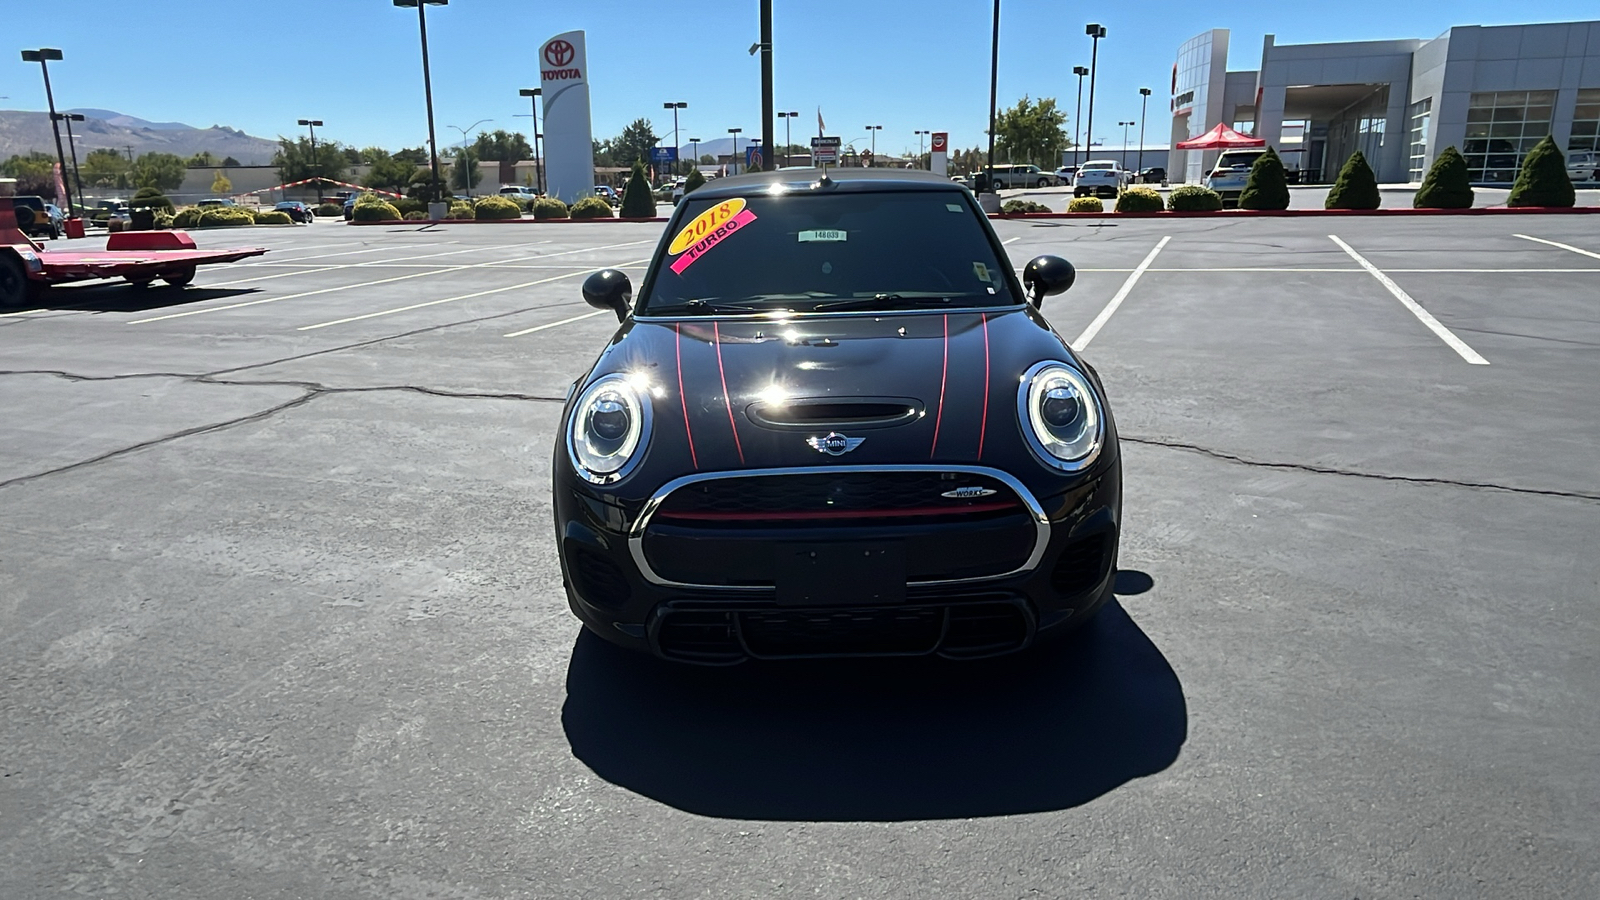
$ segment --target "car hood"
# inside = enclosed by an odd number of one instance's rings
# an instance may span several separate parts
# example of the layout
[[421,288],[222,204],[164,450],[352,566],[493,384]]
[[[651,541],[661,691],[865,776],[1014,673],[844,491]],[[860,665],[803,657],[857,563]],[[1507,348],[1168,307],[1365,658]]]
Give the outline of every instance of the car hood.
[[[1014,454],[1023,442],[1015,410],[1019,380],[1029,367],[1043,360],[1064,360],[1083,366],[1032,307],[1006,307],[982,311],[807,315],[785,319],[739,318],[630,319],[618,332],[588,378],[622,372],[650,382],[653,401],[652,462],[684,475],[694,471],[821,464],[834,460],[808,442],[834,432],[863,441],[836,460],[841,464],[870,465],[940,462],[975,464]],[[863,404],[912,410],[897,423],[809,414],[789,417],[784,411],[822,402],[841,408]]]

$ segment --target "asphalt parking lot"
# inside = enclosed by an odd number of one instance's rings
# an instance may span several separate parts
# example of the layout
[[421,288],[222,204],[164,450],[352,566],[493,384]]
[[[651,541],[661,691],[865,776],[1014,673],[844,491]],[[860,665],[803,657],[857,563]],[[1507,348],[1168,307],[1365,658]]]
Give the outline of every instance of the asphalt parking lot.
[[975,665],[836,663],[696,670],[628,655],[584,636],[566,609],[550,533],[549,467],[562,396],[616,326],[579,299],[581,277],[605,265],[642,275],[660,224],[355,227],[339,224],[196,234],[202,246],[270,245],[267,256],[202,272],[188,290],[90,286],[56,290],[46,307],[0,317],[0,897],[505,898],[583,897],[1572,897],[1600,895],[1600,613],[1599,220],[1591,216],[997,221],[1014,263],[1051,251],[1079,265],[1079,283],[1043,311],[1104,378],[1123,437],[1126,506],[1118,602],[1059,654]]

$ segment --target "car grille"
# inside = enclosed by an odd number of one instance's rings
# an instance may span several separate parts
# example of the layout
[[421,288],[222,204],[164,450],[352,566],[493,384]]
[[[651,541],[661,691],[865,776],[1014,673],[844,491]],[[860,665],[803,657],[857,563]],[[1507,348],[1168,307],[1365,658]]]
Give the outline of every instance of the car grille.
[[1013,595],[994,593],[947,599],[944,603],[890,607],[783,609],[768,605],[741,609],[675,608],[670,604],[659,617],[653,640],[663,656],[688,662],[731,663],[750,657],[768,659],[851,656],[913,656],[935,654],[953,658],[977,658],[1015,651],[1028,644],[1035,624],[1028,604]]

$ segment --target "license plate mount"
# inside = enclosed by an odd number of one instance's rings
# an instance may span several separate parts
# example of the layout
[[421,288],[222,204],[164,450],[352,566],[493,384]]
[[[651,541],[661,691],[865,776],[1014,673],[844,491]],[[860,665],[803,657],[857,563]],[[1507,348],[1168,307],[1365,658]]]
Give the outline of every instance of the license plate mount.
[[781,607],[850,606],[871,606],[904,603],[906,591],[906,569],[903,543],[894,541],[783,543],[776,548],[776,602]]

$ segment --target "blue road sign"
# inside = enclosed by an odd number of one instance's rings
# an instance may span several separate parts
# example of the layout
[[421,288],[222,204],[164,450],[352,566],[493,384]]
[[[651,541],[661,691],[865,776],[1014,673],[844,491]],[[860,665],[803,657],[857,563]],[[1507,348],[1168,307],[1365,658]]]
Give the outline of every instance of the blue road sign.
[[752,171],[757,171],[764,168],[764,160],[762,150],[762,146],[757,144],[752,144],[746,148],[746,169]]
[[676,147],[664,147],[658,146],[651,149],[651,161],[655,163],[672,163],[677,161],[678,157],[678,152]]

